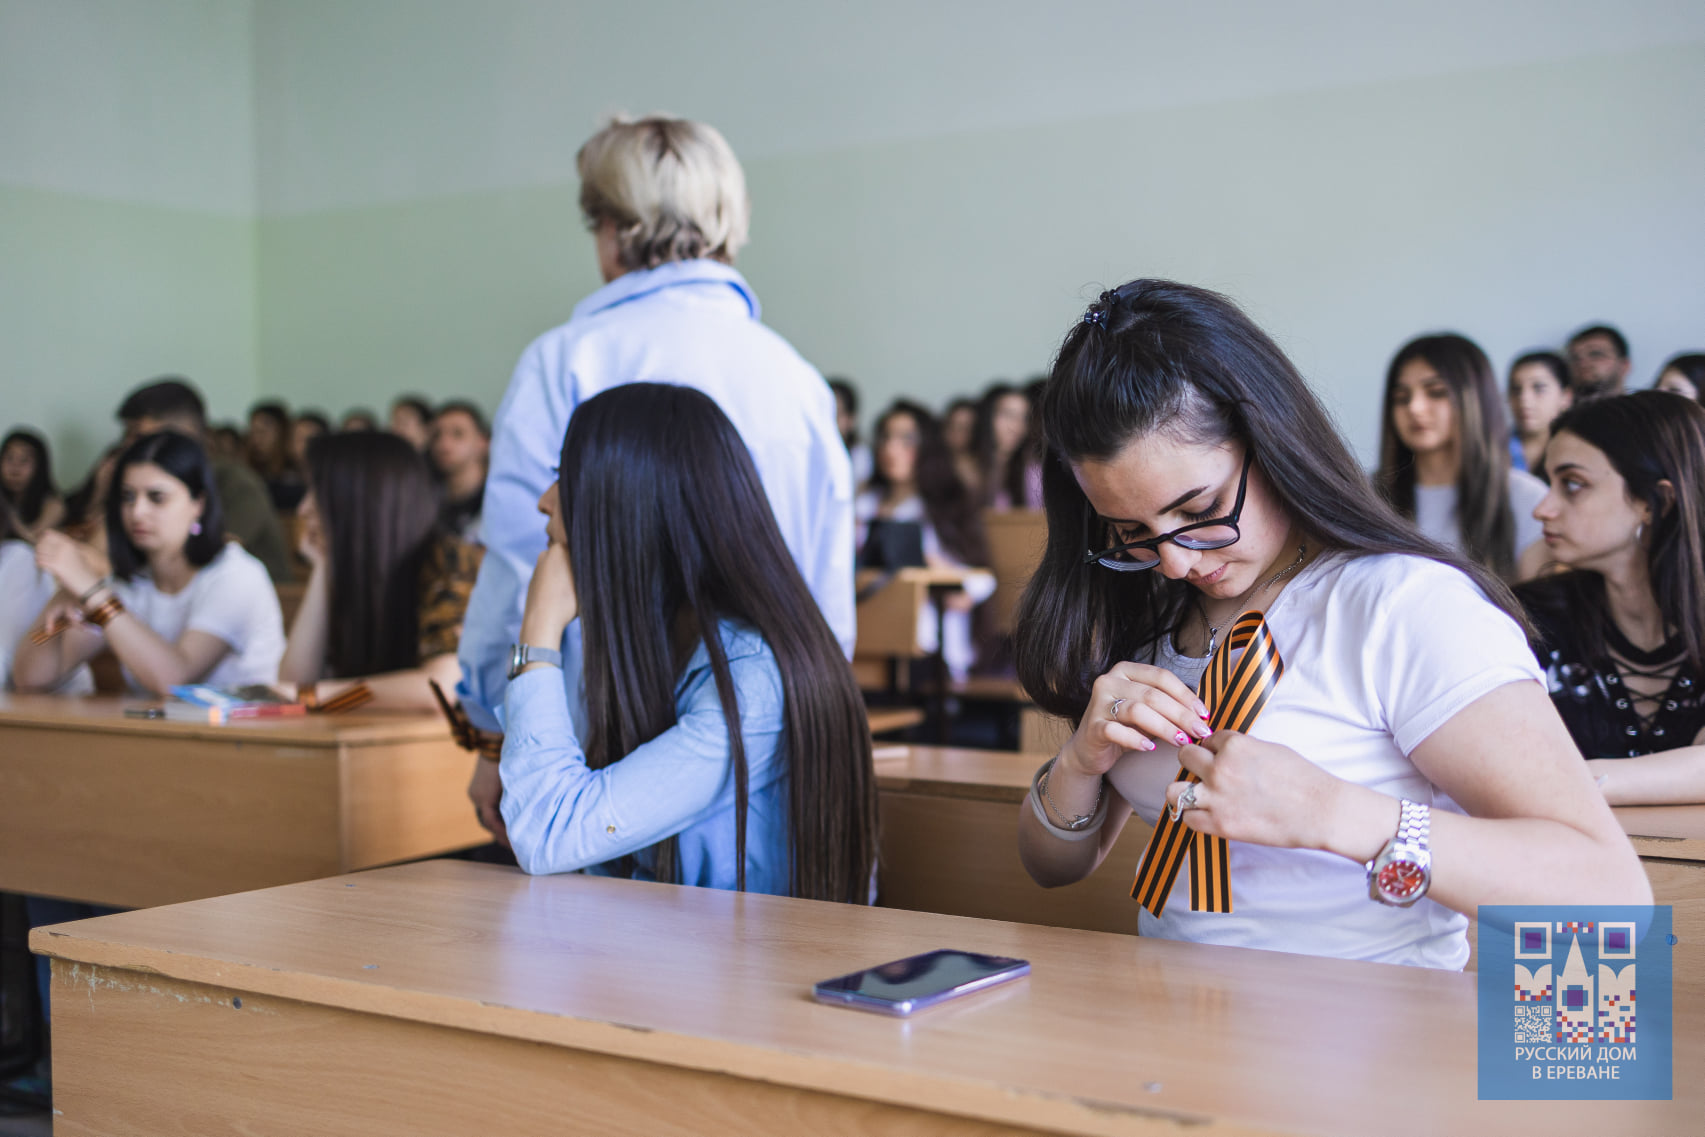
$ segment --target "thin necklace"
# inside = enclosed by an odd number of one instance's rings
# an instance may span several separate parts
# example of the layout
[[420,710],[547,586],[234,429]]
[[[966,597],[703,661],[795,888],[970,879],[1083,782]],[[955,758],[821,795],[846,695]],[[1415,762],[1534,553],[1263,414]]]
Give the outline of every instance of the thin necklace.
[[[1266,581],[1255,598],[1264,594],[1299,567],[1306,557],[1306,541],[1299,544],[1297,557],[1285,568]],[[1217,625],[1209,623],[1205,609],[1198,593],[1198,610],[1205,625],[1208,629],[1208,646],[1207,655],[1211,658],[1216,650],[1219,631],[1233,618],[1231,616]],[[1241,614],[1247,601],[1252,597],[1247,591],[1238,601],[1233,614]]]

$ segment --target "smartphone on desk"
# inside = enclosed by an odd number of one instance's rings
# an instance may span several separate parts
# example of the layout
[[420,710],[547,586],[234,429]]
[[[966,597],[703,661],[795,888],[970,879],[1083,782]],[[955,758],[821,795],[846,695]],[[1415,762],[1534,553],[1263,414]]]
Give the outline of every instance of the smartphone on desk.
[[816,1001],[904,1017],[918,1010],[1028,975],[1031,969],[1029,961],[999,956],[944,949],[901,959],[817,983],[813,988]]

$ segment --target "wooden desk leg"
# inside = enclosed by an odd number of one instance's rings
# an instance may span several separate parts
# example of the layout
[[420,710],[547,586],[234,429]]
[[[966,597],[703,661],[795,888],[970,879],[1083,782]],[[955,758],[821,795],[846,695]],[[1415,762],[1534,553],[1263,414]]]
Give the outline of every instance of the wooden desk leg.
[[1016,1137],[1037,1132],[736,1077],[189,983],[156,975],[53,961],[55,1137],[107,1137],[317,1134],[321,1137],[461,1137],[466,1134],[750,1134],[759,1137],[902,1132],[950,1137]]

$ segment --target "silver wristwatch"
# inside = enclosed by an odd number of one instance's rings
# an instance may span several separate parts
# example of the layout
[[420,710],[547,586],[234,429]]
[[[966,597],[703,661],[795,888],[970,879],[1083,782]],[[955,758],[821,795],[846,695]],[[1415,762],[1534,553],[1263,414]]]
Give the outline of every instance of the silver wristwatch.
[[514,680],[527,664],[536,662],[549,664],[561,668],[562,664],[562,656],[560,651],[517,642],[512,648],[508,678]]
[[1397,832],[1366,866],[1370,899],[1392,906],[1409,907],[1418,902],[1429,890],[1431,861],[1429,844],[1430,808],[1405,799],[1401,803],[1401,815]]

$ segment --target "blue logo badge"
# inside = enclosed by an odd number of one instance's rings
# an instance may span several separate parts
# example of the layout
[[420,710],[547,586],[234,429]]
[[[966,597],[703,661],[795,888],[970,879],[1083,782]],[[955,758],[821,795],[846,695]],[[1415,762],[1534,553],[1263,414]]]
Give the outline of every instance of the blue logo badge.
[[1480,1099],[1670,1100],[1672,1096],[1671,907],[1548,905],[1544,906],[1482,906],[1479,911],[1478,965]]

